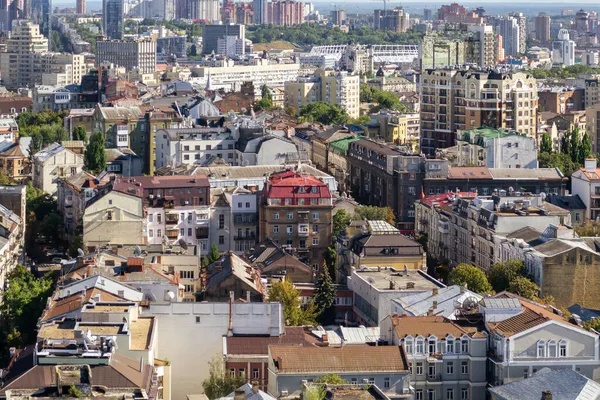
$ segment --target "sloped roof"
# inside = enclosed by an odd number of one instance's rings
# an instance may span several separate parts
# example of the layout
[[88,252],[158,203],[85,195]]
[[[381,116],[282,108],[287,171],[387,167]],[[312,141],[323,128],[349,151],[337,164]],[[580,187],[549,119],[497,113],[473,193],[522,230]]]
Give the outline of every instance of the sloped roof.
[[23,158],[27,157],[27,156],[19,144],[15,144],[0,154],[1,156],[5,158],[12,157],[19,158]]
[[466,328],[458,325],[446,318],[439,316],[404,316],[400,317],[393,317],[392,320],[396,334],[400,339],[409,336],[415,337],[420,336],[427,337],[432,335],[440,339],[451,335],[456,338],[466,335],[474,337],[485,337],[478,332],[476,328]]
[[86,304],[90,302],[92,298],[96,298],[96,296],[100,296],[100,301],[106,302],[125,301],[125,299],[98,288],[93,287],[86,290],[84,295],[81,293],[76,293],[58,300],[51,300],[50,304],[45,309],[40,319],[42,322],[68,313],[82,308],[84,304]]
[[445,288],[439,288],[437,296],[430,292],[417,293],[402,297],[396,300],[402,306],[405,311],[415,316],[421,316],[426,315],[429,309],[433,307],[433,301],[438,302],[434,311],[434,315],[449,318],[455,313],[458,304],[462,304],[466,298],[474,298],[478,301],[482,299],[482,296],[467,289],[463,291],[459,285],[453,285]]
[[273,360],[279,374],[358,372],[364,373],[373,372],[403,372],[408,369],[405,358],[402,354],[399,346],[379,346],[357,345],[338,347],[307,347],[288,345],[269,345],[270,356]]
[[267,355],[269,345],[280,344],[278,345],[288,344],[307,346],[311,346],[315,344],[317,340],[312,340],[311,336],[306,334],[303,327],[285,327],[285,333],[280,336],[252,336],[246,337],[234,336],[226,337],[227,355]]
[[70,151],[66,149],[61,145],[57,143],[52,143],[47,146],[34,155],[34,158],[43,162],[64,150]]
[[111,120],[136,119],[143,117],[143,113],[138,106],[124,107],[108,107],[98,106],[102,115],[104,119]]
[[575,195],[562,196],[556,195],[550,195],[546,197],[545,201],[550,203],[561,208],[569,210],[582,210],[587,209],[585,205],[579,196],[579,195],[575,194]]
[[[253,390],[253,387],[251,383],[247,383],[236,389],[244,392],[244,396],[246,400],[277,400],[276,398],[261,390],[259,390],[255,393]],[[216,399],[219,400],[232,400],[237,397],[235,396],[235,391],[226,396]]]
[[264,289],[260,277],[260,273],[252,266],[247,263],[233,252],[227,252],[220,263],[222,269],[209,277],[208,277],[206,289],[210,289],[218,285],[224,281],[229,277],[233,275],[238,279],[242,281],[248,286],[254,289],[258,293],[264,294]]

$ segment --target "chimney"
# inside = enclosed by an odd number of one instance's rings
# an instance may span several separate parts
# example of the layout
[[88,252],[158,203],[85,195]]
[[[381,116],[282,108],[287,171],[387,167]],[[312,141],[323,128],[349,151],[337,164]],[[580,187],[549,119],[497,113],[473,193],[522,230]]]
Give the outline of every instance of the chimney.
[[322,341],[323,345],[328,346],[329,346],[328,335],[327,333],[324,333],[322,337]]
[[[552,400],[553,398],[552,391],[550,390],[546,390],[542,392],[542,395],[541,400]],[[587,163],[587,160],[586,161]]]
[[595,172],[597,167],[597,162],[595,158],[586,158],[585,161],[585,171],[588,172]]
[[257,381],[253,381],[252,384],[252,390],[254,394],[257,394],[259,391],[259,386]]
[[245,400],[245,391],[242,389],[235,389],[234,394],[234,400]]
[[440,293],[439,292],[438,288],[434,288],[432,291],[432,296],[436,296]]
[[460,291],[461,295],[463,292],[464,294],[467,289],[467,285],[468,284],[464,283],[460,285]]
[[437,301],[433,301],[432,308],[433,309],[435,309],[433,310],[437,309],[438,302]]
[[433,312],[434,310],[433,308],[429,308],[427,312],[427,316],[433,316]]

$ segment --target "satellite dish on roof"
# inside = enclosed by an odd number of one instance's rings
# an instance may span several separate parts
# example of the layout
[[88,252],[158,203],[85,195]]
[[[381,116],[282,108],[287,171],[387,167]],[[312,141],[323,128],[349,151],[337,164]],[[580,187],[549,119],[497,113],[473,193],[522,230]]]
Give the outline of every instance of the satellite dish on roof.
[[178,241],[178,245],[185,251],[188,249],[188,245],[184,239],[182,238]]
[[85,256],[85,252],[80,248],[77,249],[78,255],[78,256],[82,257]]
[[140,245],[136,245],[134,251],[134,255],[136,256],[140,256],[142,252],[140,247],[138,246]]
[[540,196],[543,202],[546,198],[547,196],[548,195],[544,192],[541,192],[540,195]]

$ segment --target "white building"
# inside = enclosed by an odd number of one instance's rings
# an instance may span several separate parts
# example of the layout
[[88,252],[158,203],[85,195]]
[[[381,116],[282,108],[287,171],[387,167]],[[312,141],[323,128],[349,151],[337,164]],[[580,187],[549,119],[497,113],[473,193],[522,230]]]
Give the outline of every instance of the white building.
[[260,87],[265,84],[270,87],[283,87],[286,82],[296,80],[301,73],[301,66],[299,63],[285,64],[268,64],[266,60],[262,60],[256,65],[238,65],[223,67],[202,67],[198,68],[198,77],[206,79],[210,76],[211,85],[218,87],[229,87],[232,89],[239,86],[240,82],[253,81],[255,87]]
[[156,41],[150,38],[144,38],[137,40],[107,40],[97,41],[96,46],[96,64],[100,65],[106,62],[114,64],[120,67],[124,67],[128,71],[136,70],[141,73],[154,73],[156,70],[156,62],[157,58],[156,54],[157,48]]
[[238,36],[224,36],[217,39],[217,54],[228,57],[245,54],[245,40],[237,37]]
[[572,194],[579,196],[586,207],[586,219],[600,220],[600,171],[597,167],[596,159],[590,159],[585,159],[585,167],[572,173]]
[[41,189],[52,196],[56,196],[57,192],[57,180],[60,178],[66,178],[76,174],[82,171],[84,164],[83,155],[77,154],[57,143],[53,143],[40,151],[33,156],[33,166],[32,171],[34,187]]
[[[14,268],[20,263],[23,250],[25,233],[25,221],[18,215],[0,203],[0,304],[2,301],[3,290],[6,288],[7,278]],[[23,185],[17,188],[24,188]]]
[[553,64],[557,64],[566,66],[570,66],[575,65],[575,49],[576,45],[574,41],[570,39],[569,31],[566,29],[561,29],[558,34],[558,40],[552,42],[552,58]]

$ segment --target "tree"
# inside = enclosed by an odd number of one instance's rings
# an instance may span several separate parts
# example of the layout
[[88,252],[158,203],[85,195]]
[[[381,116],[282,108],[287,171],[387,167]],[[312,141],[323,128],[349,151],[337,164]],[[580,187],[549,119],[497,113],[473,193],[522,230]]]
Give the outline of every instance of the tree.
[[330,246],[324,251],[325,268],[327,268],[331,278],[335,280],[337,276],[337,253],[335,247]]
[[85,127],[81,125],[79,125],[74,129],[73,134],[73,140],[79,140],[84,142],[85,143],[89,142],[88,141],[87,133]]
[[195,44],[191,45],[193,46],[190,46],[189,56],[196,57],[197,55],[197,48]]
[[324,400],[326,395],[326,390],[324,386],[320,385],[312,384],[307,387],[306,388],[302,394],[302,400]]
[[357,118],[353,118],[348,120],[348,123],[358,125],[366,125],[370,123],[371,121],[371,117],[368,115],[362,115]]
[[593,318],[583,323],[583,327],[586,329],[592,329],[598,332],[600,332],[600,318]]
[[524,268],[524,262],[521,260],[510,260],[505,262],[498,262],[492,266],[488,272],[488,280],[494,291],[499,292],[507,290],[514,279],[522,275]]
[[575,225],[574,228],[576,234],[581,237],[595,237],[600,236],[600,222],[596,221],[586,220],[585,223]]
[[551,153],[553,152],[552,140],[550,136],[546,131],[544,134],[543,132],[542,138],[540,152]]
[[206,395],[210,400],[212,400],[226,396],[245,383],[245,377],[229,373],[225,368],[223,360],[220,355],[216,355],[209,363],[209,377],[205,379],[202,383],[203,388]]
[[221,258],[221,254],[219,250],[217,245],[214,242],[211,247],[210,251],[208,255],[209,264],[211,264],[220,259]]
[[55,243],[58,239],[57,233],[62,231],[62,219],[60,215],[56,213],[52,213],[45,216],[41,222],[40,229],[40,233],[50,242]]
[[565,154],[570,156],[571,152],[571,142],[570,138],[571,138],[571,131],[567,131],[562,135],[561,140],[561,147],[560,149],[562,154]]
[[569,154],[572,160],[576,162],[578,161],[579,151],[580,141],[579,143],[580,137],[578,128],[575,128],[571,133],[569,138],[570,142],[569,149]]
[[469,290],[482,294],[490,292],[492,289],[483,271],[480,269],[472,265],[463,263],[454,268],[449,275],[449,282],[454,285],[461,285],[466,284]]
[[579,164],[584,165],[585,163],[585,159],[591,156],[592,156],[592,143],[590,138],[587,132],[584,132],[582,139],[580,144],[579,142],[578,161]]
[[318,281],[315,293],[315,304],[320,313],[317,317],[317,321],[323,325],[333,324],[335,320],[335,308],[336,290],[331,279],[328,269],[324,264]]
[[365,103],[371,103],[375,101],[375,97],[378,91],[370,86],[366,84],[361,84],[360,87],[360,102]]
[[273,109],[273,105],[272,100],[266,98],[262,98],[256,102],[253,107],[255,111],[265,110],[269,110]]
[[84,245],[83,238],[82,234],[78,234],[73,236],[72,235],[71,241],[68,252],[70,257],[77,257],[79,254],[78,250],[80,249],[84,250]]
[[278,282],[273,282],[268,292],[269,301],[280,302],[284,308],[284,318],[287,326],[291,326],[314,325],[315,323],[317,313],[314,302],[309,302],[306,307],[302,307],[300,296],[300,292],[295,288],[290,279],[285,279]]
[[507,291],[532,300],[536,300],[539,293],[540,287],[526,277],[520,276],[516,276],[511,282]]
[[565,176],[570,177],[573,172],[578,169],[579,166],[571,159],[570,155],[563,153],[550,153],[542,152],[544,153],[539,153],[538,158],[539,168],[556,168],[560,170]]
[[335,213],[333,217],[333,226],[332,231],[333,229],[332,237],[334,241],[335,241],[341,232],[345,230],[348,226],[352,218],[350,214],[346,210],[341,209]]
[[355,209],[355,219],[364,220],[381,220],[385,221],[394,226],[395,226],[395,218],[393,210],[389,207],[364,206],[360,206]]
[[294,107],[290,106],[286,106],[284,109],[284,112],[291,116],[295,117],[297,115],[297,111]]
[[323,102],[313,102],[301,107],[299,114],[300,116],[299,121],[319,122],[326,125],[340,125],[346,123],[348,116],[345,109],[336,104],[331,104]]
[[319,383],[331,385],[337,385],[348,384],[348,382],[335,373],[328,373],[315,380],[316,383]]
[[0,171],[0,185],[8,185],[11,183],[9,178],[3,173],[5,172]]
[[97,132],[91,135],[90,139],[85,151],[85,164],[87,169],[96,173],[98,173],[105,170],[107,162],[105,151],[105,138],[103,132]]
[[1,321],[0,326],[0,355],[5,361],[9,347],[21,347],[27,344],[34,343],[36,339],[36,324],[46,305],[48,296],[52,293],[54,284],[53,275],[48,274],[41,279],[36,278],[27,268],[18,264],[7,276],[9,284],[7,289],[3,293],[3,300],[0,306]]
[[261,95],[262,99],[266,99],[271,101],[272,103],[272,95],[270,90],[266,84],[264,84],[261,88]]

